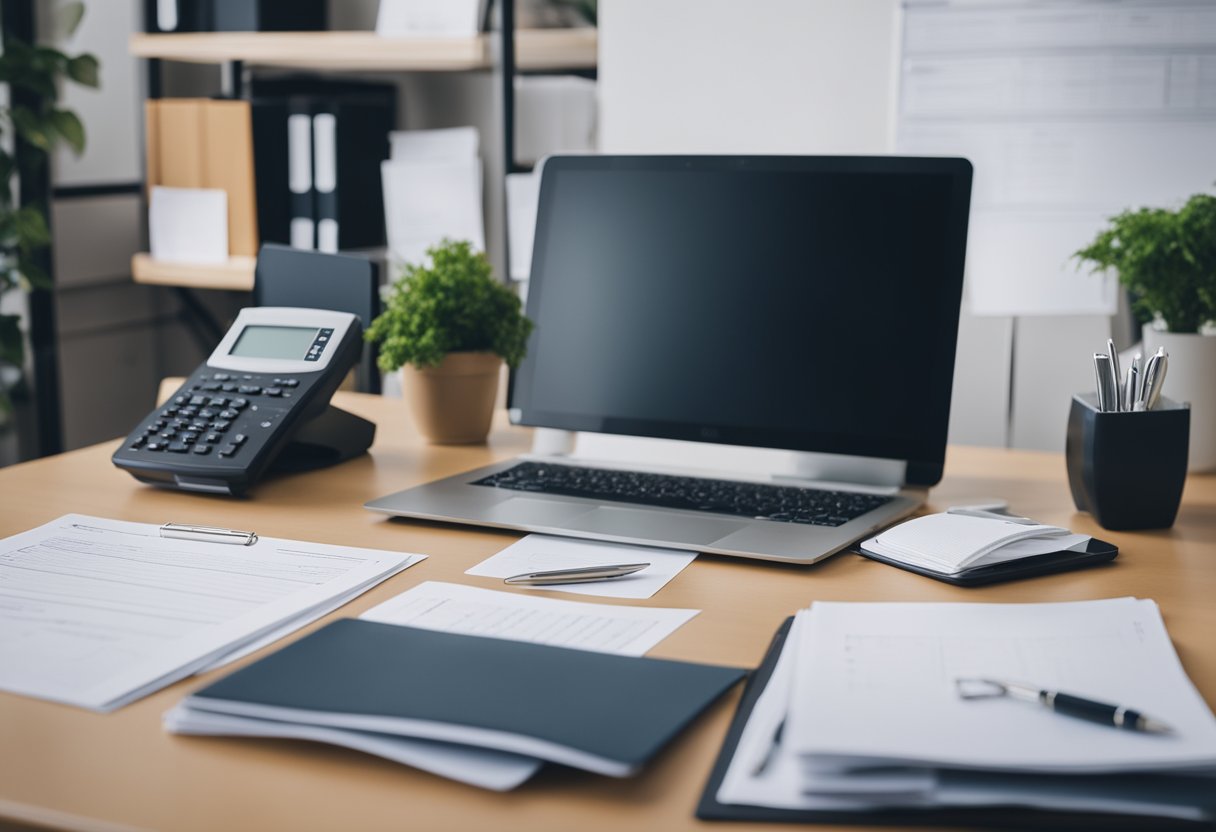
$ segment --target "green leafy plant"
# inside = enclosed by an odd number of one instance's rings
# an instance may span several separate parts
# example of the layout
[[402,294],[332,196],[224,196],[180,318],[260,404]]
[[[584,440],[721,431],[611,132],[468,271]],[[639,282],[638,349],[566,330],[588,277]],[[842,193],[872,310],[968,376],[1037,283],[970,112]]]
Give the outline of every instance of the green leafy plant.
[[380,344],[378,363],[382,371],[391,372],[408,363],[421,368],[436,366],[448,353],[460,351],[490,351],[501,357],[512,367],[517,366],[524,356],[533,323],[523,315],[519,298],[506,286],[493,278],[490,263],[484,254],[473,251],[470,242],[446,240],[426,251],[431,265],[406,265],[400,278],[393,286],[383,312],[372,323],[365,334],[367,339]]
[[1148,319],[1158,314],[1170,332],[1198,332],[1204,324],[1216,320],[1216,196],[1196,193],[1177,211],[1160,208],[1143,208],[1126,211],[1110,219],[1110,224],[1086,247],[1075,253],[1075,257],[1092,264],[1095,270],[1116,269],[1120,282],[1131,291],[1136,311]]
[[[72,56],[47,46],[29,44],[11,35],[6,27],[3,34],[3,52],[0,56],[0,83],[8,84],[12,105],[0,108],[0,136],[15,143],[11,149],[0,144],[0,296],[15,289],[30,292],[51,287],[51,280],[39,263],[38,256],[51,242],[45,202],[19,204],[13,177],[33,181],[46,175],[47,156],[61,141],[78,154],[84,151],[86,139],[84,126],[76,114],[57,105],[63,80],[94,88],[99,87],[99,62],[91,53]],[[5,366],[18,368],[17,378],[24,363],[24,342],[18,314],[0,314],[0,414],[12,411],[10,388],[3,381]],[[74,32],[84,14],[84,4],[78,2],[61,5],[56,11],[56,28],[65,36]]]

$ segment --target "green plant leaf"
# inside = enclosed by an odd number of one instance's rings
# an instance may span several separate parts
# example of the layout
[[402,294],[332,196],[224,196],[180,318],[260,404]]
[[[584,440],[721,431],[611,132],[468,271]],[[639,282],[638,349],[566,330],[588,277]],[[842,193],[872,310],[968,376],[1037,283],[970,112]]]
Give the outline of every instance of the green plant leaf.
[[100,87],[99,60],[93,54],[82,54],[70,59],[67,64],[67,73],[70,78],[77,83],[92,88]]
[[78,28],[85,14],[85,2],[70,2],[58,6],[55,12],[54,25],[55,32],[62,39],[72,36]]
[[12,314],[0,315],[0,362],[8,363],[17,366],[22,366],[24,359],[24,341],[20,326],[20,316]]
[[86,140],[84,125],[74,112],[67,110],[53,110],[48,118],[56,131],[68,144],[76,155],[80,155],[84,151]]
[[11,116],[17,135],[30,144],[46,152],[50,152],[53,147],[54,141],[53,129],[47,121],[27,108],[23,107],[14,107],[11,112]]
[[519,299],[510,288],[493,278],[491,266],[484,254],[473,251],[470,242],[445,240],[440,244],[427,250],[429,265],[407,265],[391,290],[383,313],[373,321],[366,334],[367,339],[380,344],[379,366],[388,373],[408,363],[418,367],[435,366],[451,351],[490,351],[500,356],[513,368],[522,360],[533,324],[522,313]]
[[1207,322],[1216,321],[1216,196],[1196,193],[1177,211],[1158,208],[1145,208],[1125,211],[1111,219],[1089,245],[1074,254],[1077,259],[1092,264],[1094,271],[1115,269],[1121,282],[1131,292],[1137,317],[1150,319],[1160,315],[1171,332],[1196,332]]
[[13,229],[19,249],[24,252],[29,252],[47,246],[51,241],[50,231],[45,217],[40,208],[34,205],[25,205],[13,212]]
[[29,257],[19,256],[18,260],[17,269],[25,280],[27,291],[44,290],[50,290],[54,287],[50,276],[39,264]]

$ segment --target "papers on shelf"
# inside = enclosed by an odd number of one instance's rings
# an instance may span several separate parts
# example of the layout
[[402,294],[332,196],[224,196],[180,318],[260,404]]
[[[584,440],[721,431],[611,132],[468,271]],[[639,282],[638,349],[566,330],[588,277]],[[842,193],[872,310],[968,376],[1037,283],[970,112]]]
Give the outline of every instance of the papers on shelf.
[[914,518],[897,525],[860,544],[863,550],[904,563],[948,575],[955,575],[969,569],[1070,549],[1084,549],[1091,538],[1087,535],[1073,534],[1066,528],[1036,524],[1030,525],[1006,520],[949,513],[941,513]]
[[650,566],[640,572],[620,578],[583,584],[571,584],[525,588],[551,590],[577,594],[634,599],[650,598],[696,558],[695,552],[590,541],[536,534],[531,534],[468,570],[464,574],[497,578],[505,578],[525,573],[629,563],[649,562]]
[[535,163],[549,155],[560,153],[590,153],[596,150],[597,141],[596,130],[597,86],[595,80],[569,75],[518,76],[515,80],[516,135],[515,154],[520,163]]
[[149,206],[149,239],[151,256],[158,260],[202,264],[222,264],[227,262],[229,253],[228,224],[228,195],[223,189],[153,186]]
[[[1207,817],[1216,806],[1210,779],[1216,768],[1216,721],[1180,665],[1153,601],[1124,599],[1048,604],[818,603],[798,613],[768,683],[754,706],[717,795],[721,803],[809,810],[868,810],[873,808],[1014,805],[1081,811],[1109,811],[1196,819]],[[1134,707],[1173,725],[1175,734],[1164,736],[1119,730],[1053,713],[1049,709],[1007,698],[967,701],[958,698],[954,682],[960,675],[1008,679]]]
[[392,156],[381,165],[389,256],[394,265],[424,263],[426,249],[446,238],[470,241],[477,252],[485,249],[482,209],[482,165],[479,157],[476,128],[394,132],[390,137]]
[[641,656],[697,614],[700,610],[605,605],[566,601],[476,588],[441,582],[427,581],[365,612],[361,619],[461,634],[531,642],[629,656]]
[[375,32],[384,37],[428,36],[457,37],[469,37],[477,35],[480,30],[487,0],[379,0]]
[[510,279],[521,281],[529,280],[532,259],[541,174],[539,169],[531,172],[507,174],[505,183],[510,267]]
[[102,711],[121,707],[173,682],[288,633],[419,560],[424,556],[262,537],[252,546],[161,539],[158,526],[77,515],[67,515],[35,529],[0,541],[0,689]]

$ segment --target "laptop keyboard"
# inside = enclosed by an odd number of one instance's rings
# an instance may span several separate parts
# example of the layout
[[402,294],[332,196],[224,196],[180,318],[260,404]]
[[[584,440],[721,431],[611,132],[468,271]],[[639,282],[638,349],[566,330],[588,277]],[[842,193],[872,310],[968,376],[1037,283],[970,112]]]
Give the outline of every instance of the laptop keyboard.
[[522,491],[580,497],[604,501],[638,504],[647,506],[691,510],[751,518],[824,526],[839,526],[892,500],[885,496],[787,486],[541,463],[523,462],[477,481],[472,484]]

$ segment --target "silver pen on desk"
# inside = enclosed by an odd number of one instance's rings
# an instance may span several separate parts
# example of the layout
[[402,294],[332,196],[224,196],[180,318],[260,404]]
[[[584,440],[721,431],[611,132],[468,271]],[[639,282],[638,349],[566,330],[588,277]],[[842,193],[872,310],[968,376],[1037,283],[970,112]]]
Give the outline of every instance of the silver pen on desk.
[[167,523],[160,526],[159,533],[161,538],[177,539],[201,542],[221,543],[248,546],[255,544],[259,536],[254,532],[187,524]]
[[537,572],[520,574],[504,579],[504,583],[514,585],[541,586],[593,582],[618,578],[633,574],[652,565],[648,563],[619,564]]

